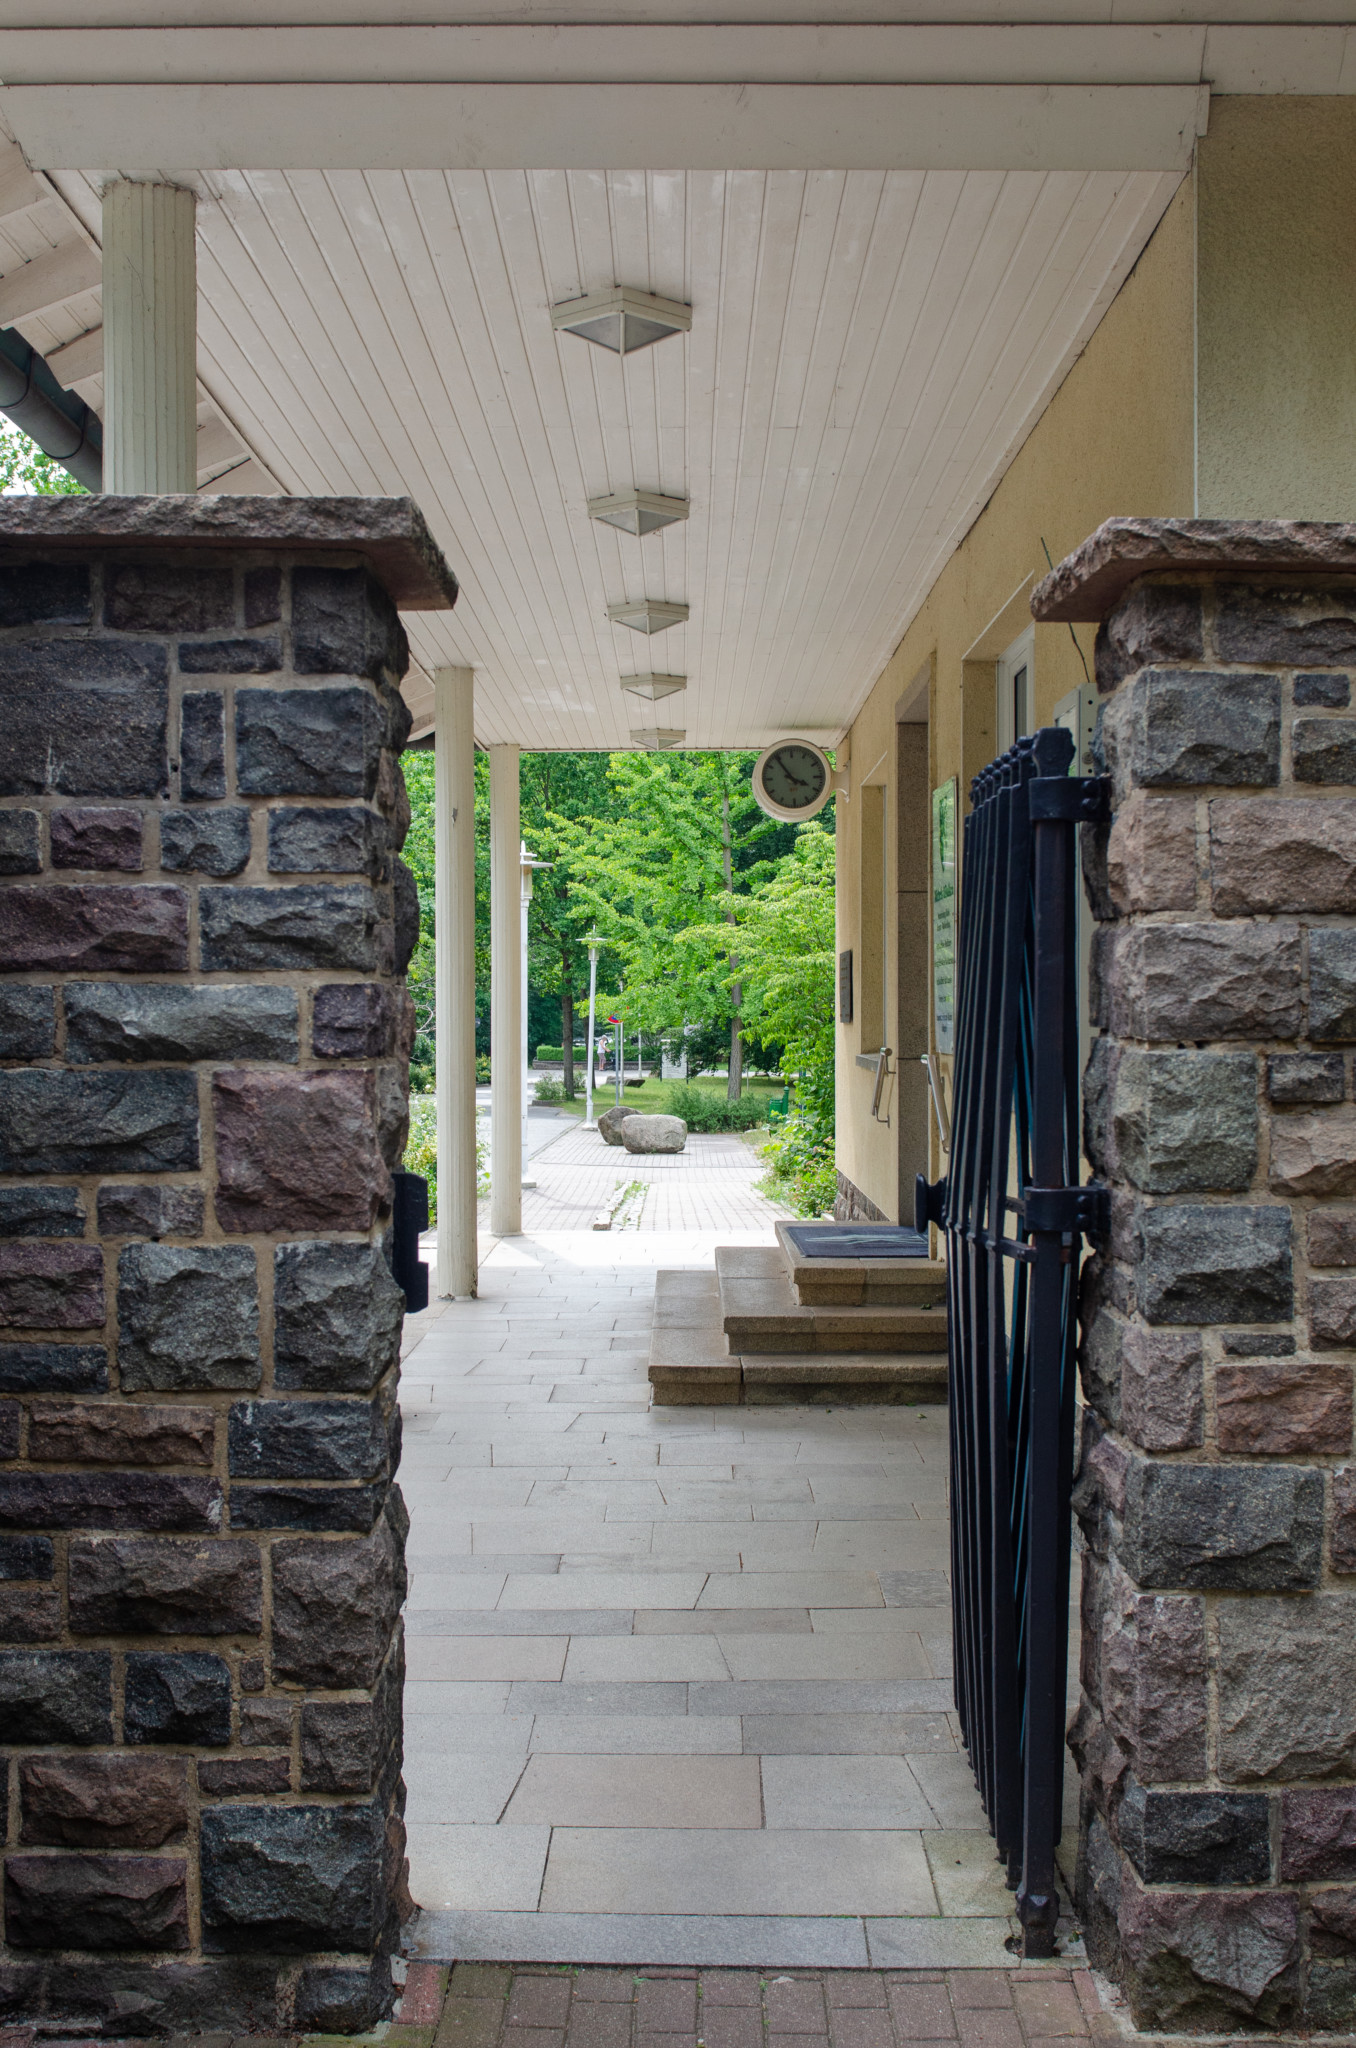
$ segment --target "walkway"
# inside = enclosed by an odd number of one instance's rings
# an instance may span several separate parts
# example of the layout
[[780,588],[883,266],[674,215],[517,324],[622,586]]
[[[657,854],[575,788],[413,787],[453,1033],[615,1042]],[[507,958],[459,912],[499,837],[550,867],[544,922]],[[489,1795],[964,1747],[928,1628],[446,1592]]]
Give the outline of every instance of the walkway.
[[[527,1232],[589,1230],[598,1212],[610,1209],[632,1189],[620,1218],[625,1228],[672,1232],[723,1231],[722,1241],[752,1241],[747,1233],[766,1231],[776,1218],[790,1213],[757,1190],[765,1170],[753,1147],[736,1134],[689,1135],[684,1152],[672,1155],[631,1155],[571,1118],[570,1127],[540,1150],[533,1146],[530,1170],[538,1186],[523,1195],[523,1224]],[[532,1112],[528,1124],[535,1125],[542,1112]]]

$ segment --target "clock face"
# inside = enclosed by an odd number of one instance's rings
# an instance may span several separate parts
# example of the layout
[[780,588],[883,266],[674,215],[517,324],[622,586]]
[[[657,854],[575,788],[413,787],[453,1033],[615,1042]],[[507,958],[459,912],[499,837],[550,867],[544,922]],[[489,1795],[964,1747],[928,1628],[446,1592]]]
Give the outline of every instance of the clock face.
[[789,742],[774,749],[762,764],[761,779],[763,790],[772,803],[788,811],[805,811],[818,803],[826,788],[827,772],[823,759],[818,752],[803,743]]

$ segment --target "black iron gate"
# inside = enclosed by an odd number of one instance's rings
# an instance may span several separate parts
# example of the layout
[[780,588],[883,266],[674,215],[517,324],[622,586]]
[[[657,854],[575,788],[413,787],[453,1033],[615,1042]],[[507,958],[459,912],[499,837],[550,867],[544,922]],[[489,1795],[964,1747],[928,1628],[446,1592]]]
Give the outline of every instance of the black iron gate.
[[1081,1238],[1102,1226],[1103,1190],[1079,1186],[1077,953],[1077,825],[1103,814],[1107,786],[1098,778],[1071,777],[1071,734],[1052,727],[1023,739],[975,778],[963,842],[951,1150],[946,1180],[918,1186],[918,1226],[935,1221],[945,1232],[948,1279],[955,1696],[970,1761],[1018,1905],[1025,1955],[1052,1955],[1057,1907],[1054,1859],[1061,1826],[1073,1452],[1076,1294]]

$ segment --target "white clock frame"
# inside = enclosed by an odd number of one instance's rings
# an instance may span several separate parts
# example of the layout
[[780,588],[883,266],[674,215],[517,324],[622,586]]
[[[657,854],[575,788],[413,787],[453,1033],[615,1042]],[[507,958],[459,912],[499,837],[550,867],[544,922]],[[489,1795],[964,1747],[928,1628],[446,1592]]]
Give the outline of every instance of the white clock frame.
[[[754,765],[751,779],[754,798],[764,813],[784,822],[801,822],[818,815],[834,794],[846,794],[846,778],[835,771],[824,749],[813,741],[792,735],[781,738],[764,748]],[[772,755],[789,746],[804,747],[820,760],[825,772],[825,783],[820,795],[812,804],[794,808],[781,805],[768,796],[763,786],[762,770]]]

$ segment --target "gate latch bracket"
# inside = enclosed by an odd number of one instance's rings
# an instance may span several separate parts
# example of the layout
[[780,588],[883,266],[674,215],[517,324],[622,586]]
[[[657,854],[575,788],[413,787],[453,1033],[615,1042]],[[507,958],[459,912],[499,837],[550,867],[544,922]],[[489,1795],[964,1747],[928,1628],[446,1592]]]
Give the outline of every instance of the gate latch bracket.
[[1095,1181],[1079,1186],[1041,1188],[1028,1186],[1023,1192],[1021,1210],[1024,1226],[1028,1232],[1055,1233],[1063,1235],[1081,1234],[1091,1240],[1105,1239],[1110,1233],[1110,1191],[1105,1185]]
[[1029,815],[1033,822],[1058,821],[1095,824],[1105,822],[1111,816],[1111,780],[1105,776],[1039,776],[1028,783]]
[[930,1224],[943,1225],[943,1214],[947,1191],[947,1180],[945,1176],[936,1183],[929,1183],[925,1175],[919,1173],[915,1179],[914,1226],[919,1233],[926,1232]]

